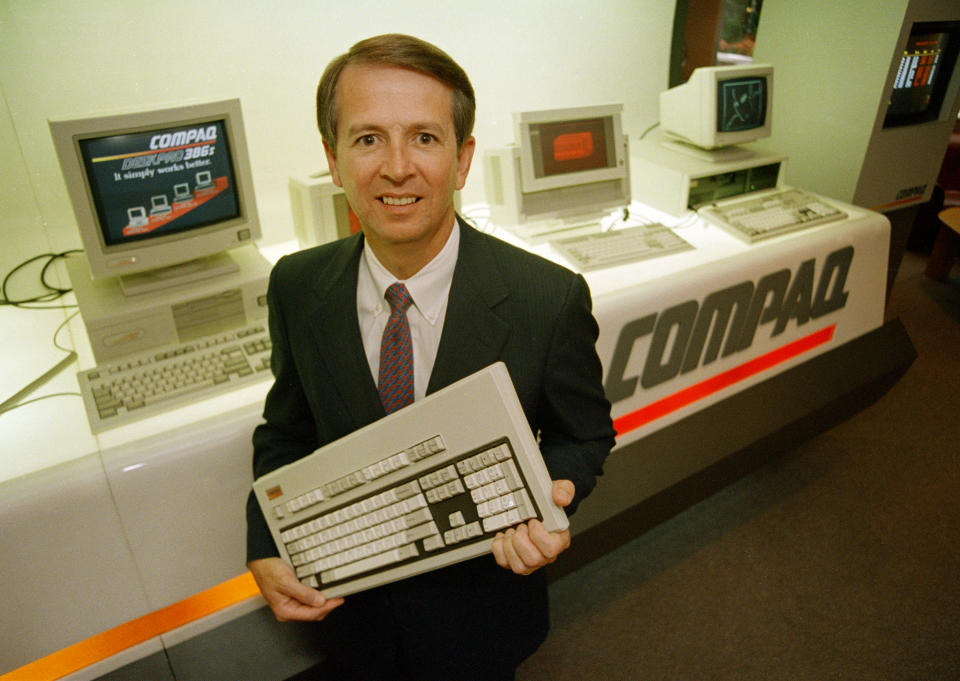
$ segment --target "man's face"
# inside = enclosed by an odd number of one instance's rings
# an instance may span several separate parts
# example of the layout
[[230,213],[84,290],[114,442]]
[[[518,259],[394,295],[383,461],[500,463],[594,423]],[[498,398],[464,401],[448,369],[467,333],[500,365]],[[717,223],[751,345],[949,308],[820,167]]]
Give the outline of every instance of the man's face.
[[418,254],[419,267],[425,265],[444,245],[454,222],[453,192],[464,186],[476,142],[471,137],[458,149],[452,111],[452,90],[438,80],[412,70],[380,65],[350,65],[340,74],[336,97],[338,108],[336,150],[325,147],[333,182],[343,188],[371,246],[388,269],[393,256]]

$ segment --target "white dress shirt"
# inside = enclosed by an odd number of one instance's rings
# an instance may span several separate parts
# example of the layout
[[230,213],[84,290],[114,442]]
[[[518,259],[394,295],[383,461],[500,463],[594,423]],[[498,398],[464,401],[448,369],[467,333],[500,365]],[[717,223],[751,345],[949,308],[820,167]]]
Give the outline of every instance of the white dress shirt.
[[[437,256],[411,278],[402,281],[414,302],[406,311],[412,339],[414,373],[414,399],[421,399],[425,394],[436,356],[443,328],[448,297],[459,248],[459,225],[456,221],[446,243]],[[375,383],[378,381],[380,348],[382,335],[392,310],[383,295],[389,286],[398,281],[379,261],[366,241],[359,271],[357,290],[358,316],[365,354]]]

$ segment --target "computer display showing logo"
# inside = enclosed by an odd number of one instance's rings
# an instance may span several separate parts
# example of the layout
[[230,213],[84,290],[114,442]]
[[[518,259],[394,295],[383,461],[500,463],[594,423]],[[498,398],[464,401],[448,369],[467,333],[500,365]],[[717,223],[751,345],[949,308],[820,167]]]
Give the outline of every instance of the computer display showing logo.
[[747,77],[721,81],[718,85],[719,90],[717,99],[718,111],[717,122],[718,132],[732,132],[751,129],[763,126],[766,115],[766,80],[761,77]]
[[108,245],[198,228],[238,216],[239,206],[224,121],[212,121],[183,127],[106,136],[80,141],[80,148],[87,171],[104,241]]

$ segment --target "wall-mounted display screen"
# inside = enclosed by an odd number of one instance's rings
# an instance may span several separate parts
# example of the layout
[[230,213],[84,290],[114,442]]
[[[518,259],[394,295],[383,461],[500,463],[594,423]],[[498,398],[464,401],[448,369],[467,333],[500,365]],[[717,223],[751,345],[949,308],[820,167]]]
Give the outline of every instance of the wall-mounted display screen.
[[957,61],[957,55],[960,50],[960,22],[916,23],[912,28],[902,55],[891,93],[884,124],[884,128],[916,124],[936,120],[940,117],[947,88]]

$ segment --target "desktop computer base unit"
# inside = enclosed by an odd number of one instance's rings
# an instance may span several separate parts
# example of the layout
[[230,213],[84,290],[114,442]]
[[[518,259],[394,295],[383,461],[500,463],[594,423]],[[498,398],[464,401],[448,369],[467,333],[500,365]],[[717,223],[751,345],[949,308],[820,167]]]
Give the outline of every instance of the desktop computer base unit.
[[67,258],[67,266],[96,362],[102,364],[151,349],[189,341],[243,327],[266,317],[266,292],[271,265],[252,244],[228,252],[237,265],[235,271],[226,274],[129,297],[123,293],[119,278],[92,279],[84,256]]
[[718,163],[703,160],[665,146],[658,138],[633,144],[631,158],[633,198],[656,209],[676,217],[681,216],[700,205],[776,187],[783,185],[786,156],[756,149],[744,158]]
[[549,532],[568,528],[566,513],[552,501],[552,483],[504,363],[496,363],[255,481],[254,491],[282,557],[290,562],[302,582],[319,589],[328,597],[345,595],[489,553],[495,533],[532,518],[539,518]]

